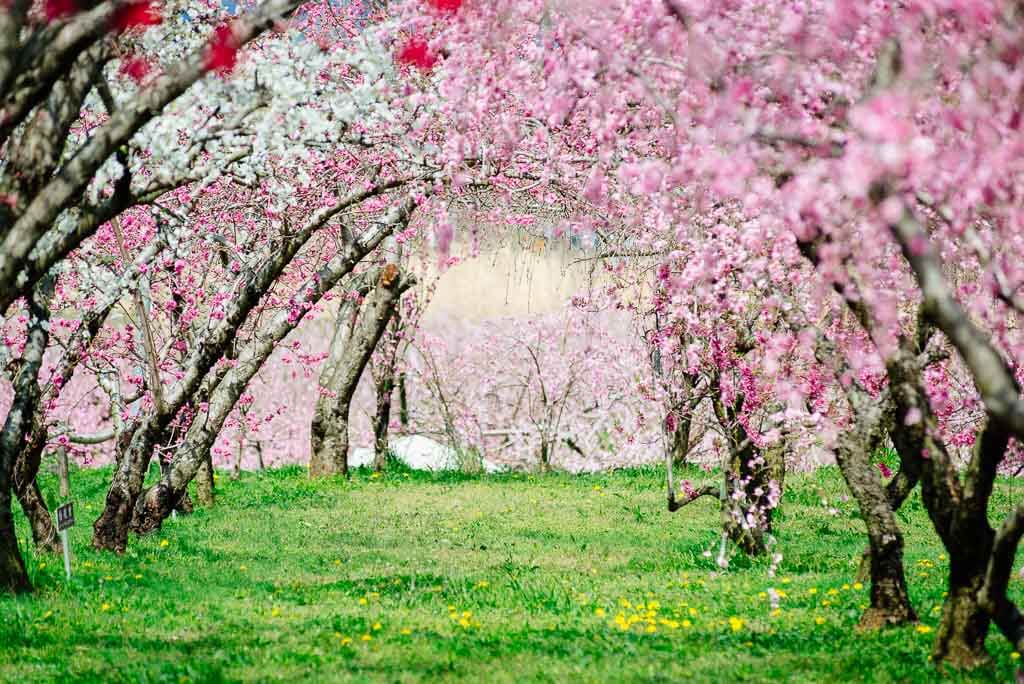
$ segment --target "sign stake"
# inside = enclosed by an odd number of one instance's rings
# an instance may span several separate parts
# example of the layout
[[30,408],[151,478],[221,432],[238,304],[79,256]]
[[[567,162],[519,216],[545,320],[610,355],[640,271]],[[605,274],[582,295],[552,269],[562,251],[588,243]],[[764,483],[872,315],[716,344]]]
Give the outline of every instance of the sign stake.
[[61,530],[61,535],[63,550],[64,566],[66,574],[66,578],[70,581],[71,575],[70,554],[68,537],[68,533],[67,529]]

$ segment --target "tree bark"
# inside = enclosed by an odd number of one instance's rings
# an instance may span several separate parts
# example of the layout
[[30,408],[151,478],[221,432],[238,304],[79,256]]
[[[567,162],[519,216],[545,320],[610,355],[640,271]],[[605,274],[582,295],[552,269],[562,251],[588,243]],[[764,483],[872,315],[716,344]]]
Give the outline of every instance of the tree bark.
[[723,530],[729,537],[745,554],[753,556],[765,554],[768,549],[768,537],[772,532],[773,515],[776,502],[771,501],[773,487],[776,488],[776,496],[780,497],[783,489],[785,470],[784,449],[778,447],[762,451],[755,448],[747,441],[746,447],[731,453],[724,473],[725,483],[725,496],[722,502]]
[[412,279],[402,276],[396,265],[388,264],[381,270],[378,284],[367,296],[359,310],[358,320],[353,324],[341,315],[349,316],[347,311],[341,313],[332,346],[332,357],[339,359],[328,377],[321,377],[320,383],[325,392],[319,397],[311,426],[312,444],[310,475],[314,477],[337,474],[348,474],[348,425],[351,400],[363,371],[393,314],[403,291],[412,285]]
[[[744,397],[739,394],[734,405],[728,406],[723,401],[718,391],[712,398],[712,405],[717,419],[726,436],[728,453],[723,469],[724,495],[721,500],[723,531],[746,555],[760,555],[767,552],[767,537],[771,534],[773,510],[782,492],[785,471],[784,448],[778,447],[763,452],[754,445],[741,419]],[[776,502],[771,502],[773,482],[777,490],[775,494]],[[716,378],[715,385],[720,389],[720,378]]]
[[[871,590],[869,607],[860,619],[860,627],[868,629],[903,624],[917,619],[909,599],[903,565],[903,538],[879,474],[870,457],[882,438],[878,432],[880,419],[872,421],[858,421],[853,430],[842,437],[836,457],[845,481],[857,502],[866,527],[869,541]],[[874,432],[863,433],[869,422],[874,422]]]
[[393,388],[393,378],[394,368],[393,364],[384,370],[385,376],[376,384],[376,411],[374,419],[374,469],[378,472],[382,471],[386,463],[386,458],[388,447],[388,434],[390,419]]
[[58,553],[61,549],[54,523],[38,485],[37,476],[44,444],[42,437],[38,430],[33,430],[33,439],[24,446],[18,455],[14,471],[14,492],[31,527],[35,547],[40,551],[50,553]]
[[11,506],[11,499],[17,459],[33,426],[39,395],[38,375],[49,339],[49,315],[48,304],[53,285],[52,279],[44,279],[33,291],[28,303],[30,316],[27,339],[13,384],[15,396],[0,433],[0,589],[16,592],[31,591],[31,586],[18,544]]
[[200,505],[206,507],[212,507],[215,503],[215,486],[213,478],[214,470],[212,464],[212,455],[210,451],[207,451],[196,477],[196,489],[197,499]]

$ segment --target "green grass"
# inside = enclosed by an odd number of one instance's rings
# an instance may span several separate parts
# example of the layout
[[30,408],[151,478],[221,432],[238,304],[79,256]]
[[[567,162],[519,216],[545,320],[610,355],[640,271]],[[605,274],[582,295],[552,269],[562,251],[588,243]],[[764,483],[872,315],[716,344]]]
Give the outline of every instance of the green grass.
[[[218,682],[223,681],[931,681],[942,675],[957,680],[1010,681],[1014,665],[1006,641],[993,630],[988,643],[995,663],[971,674],[939,673],[927,662],[933,636],[913,627],[866,634],[854,629],[868,590],[855,587],[854,575],[864,541],[859,520],[833,468],[790,478],[779,519],[780,573],[771,579],[768,561],[734,557],[728,571],[717,574],[713,556],[719,544],[717,502],[705,499],[674,514],[665,512],[661,471],[653,468],[582,477],[564,475],[479,477],[393,472],[377,478],[361,472],[349,480],[310,481],[300,468],[245,475],[238,483],[221,476],[217,506],[170,522],[156,535],[132,540],[124,557],[95,552],[89,545],[90,524],[101,506],[106,470],[74,472],[78,526],[72,529],[75,577],[66,583],[60,558],[28,555],[35,595],[0,599],[0,681]],[[906,562],[914,605],[922,618],[922,629],[936,627],[945,577],[944,557],[916,497],[901,512],[908,547]],[[780,614],[771,616],[765,592],[770,586],[786,592]],[[643,619],[624,631],[614,623],[618,615],[654,617],[653,632]],[[1022,494],[1003,481],[996,496],[1003,506]],[[56,485],[48,475],[43,483],[52,506]]]

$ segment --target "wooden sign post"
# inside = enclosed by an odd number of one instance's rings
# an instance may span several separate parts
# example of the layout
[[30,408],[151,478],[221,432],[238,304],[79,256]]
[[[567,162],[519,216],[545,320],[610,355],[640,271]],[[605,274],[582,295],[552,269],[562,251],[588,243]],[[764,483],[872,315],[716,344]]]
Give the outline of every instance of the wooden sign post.
[[65,571],[67,579],[71,578],[69,540],[67,530],[75,524],[73,509],[73,504],[69,502],[57,508],[56,513],[58,530],[60,531],[62,541]]

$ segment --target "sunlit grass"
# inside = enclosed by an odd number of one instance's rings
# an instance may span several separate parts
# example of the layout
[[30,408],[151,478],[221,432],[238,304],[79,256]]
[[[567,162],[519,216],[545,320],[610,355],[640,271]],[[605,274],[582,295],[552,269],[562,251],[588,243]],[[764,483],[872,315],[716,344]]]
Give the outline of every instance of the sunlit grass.
[[[95,552],[89,546],[89,524],[101,505],[105,472],[75,472],[79,525],[72,530],[76,576],[66,584],[60,557],[28,557],[37,595],[0,601],[0,679],[8,681],[117,681],[354,680],[399,681],[450,679],[481,681],[927,681],[938,676],[927,661],[942,599],[946,561],[916,497],[901,515],[908,545],[906,566],[920,626],[863,635],[854,628],[869,591],[855,576],[864,541],[859,521],[834,469],[791,478],[779,518],[779,573],[769,577],[769,560],[734,557],[724,574],[714,565],[719,543],[717,503],[705,499],[673,515],[665,512],[660,470],[647,469],[592,476],[432,476],[403,472],[312,482],[297,468],[229,480],[221,476],[218,506],[168,523],[160,534],[132,542],[123,558]],[[994,631],[988,643],[996,662],[969,679],[1008,681],[1016,664],[1006,642]],[[1004,482],[998,496],[1003,503],[1021,498]],[[56,484],[47,478],[44,487],[52,498]]]

